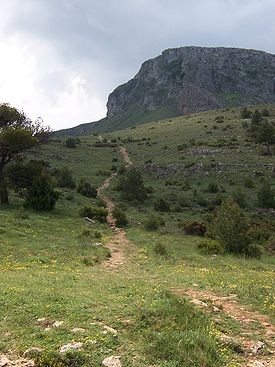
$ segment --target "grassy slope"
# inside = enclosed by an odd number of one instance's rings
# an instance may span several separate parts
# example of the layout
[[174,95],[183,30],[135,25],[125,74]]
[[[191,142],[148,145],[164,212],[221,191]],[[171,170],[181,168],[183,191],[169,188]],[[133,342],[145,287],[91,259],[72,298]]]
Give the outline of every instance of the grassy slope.
[[[75,194],[74,199],[69,201],[63,196],[54,212],[45,215],[31,212],[28,219],[17,219],[17,209],[21,202],[20,198],[14,196],[12,208],[1,209],[0,242],[0,319],[1,350],[16,349],[19,353],[32,345],[57,350],[61,345],[73,340],[85,342],[85,347],[93,357],[94,365],[99,366],[102,359],[112,354],[122,354],[124,366],[145,366],[150,363],[162,366],[183,366],[182,362],[169,359],[158,337],[163,336],[154,318],[163,320],[162,328],[168,331],[163,343],[172,338],[175,326],[173,318],[178,312],[178,305],[164,297],[164,291],[173,288],[184,288],[212,289],[219,293],[238,293],[239,301],[262,313],[272,315],[272,277],[274,269],[274,258],[266,257],[261,260],[245,260],[229,256],[212,259],[198,254],[196,244],[199,239],[185,236],[178,231],[177,221],[187,217],[201,217],[201,208],[192,207],[187,210],[165,214],[167,224],[163,232],[151,233],[145,232],[141,224],[146,216],[152,212],[152,203],[158,197],[164,197],[175,207],[180,196],[194,200],[194,189],[211,200],[214,195],[202,192],[208,181],[219,181],[229,194],[234,188],[229,182],[241,183],[255,169],[270,173],[262,164],[272,163],[273,158],[260,156],[253,145],[245,145],[245,139],[237,113],[230,111],[205,113],[144,125],[137,128],[106,134],[111,138],[119,136],[123,139],[127,137],[143,141],[125,144],[136,166],[142,168],[147,160],[163,165],[174,163],[202,163],[206,166],[215,162],[252,164],[241,168],[233,165],[225,172],[219,173],[176,174],[169,178],[177,182],[170,186],[166,184],[167,179],[157,179],[151,174],[145,174],[145,183],[154,187],[154,195],[139,212],[135,207],[128,206],[127,212],[132,224],[127,230],[128,237],[137,248],[137,253],[132,255],[124,266],[112,272],[98,265],[92,266],[93,258],[104,258],[104,251],[92,245],[99,240],[79,236],[86,225],[78,218],[78,209],[88,200]],[[105,178],[96,174],[99,169],[106,170],[111,168],[113,158],[118,154],[109,148],[96,148],[92,146],[98,137],[84,137],[80,148],[66,149],[61,142],[50,143],[39,156],[48,160],[55,166],[67,166],[72,168],[76,178],[85,177],[98,186]],[[192,150],[222,139],[228,141],[236,137],[238,146],[222,147],[222,151],[203,157]],[[214,327],[214,332],[225,331],[232,335],[239,334],[241,325],[224,317],[222,324]],[[221,361],[211,351],[211,341],[206,341],[209,351],[203,353],[209,357],[204,366],[221,365]],[[165,244],[170,258],[157,257],[153,250],[156,243]],[[103,333],[103,328],[99,321],[118,330],[118,336]],[[104,233],[103,243],[111,233],[104,225],[96,224],[90,231],[97,229]],[[254,204],[256,188],[245,189],[249,203]],[[200,332],[206,338],[213,328],[205,315],[207,325]],[[65,321],[61,328],[45,330],[55,320]],[[226,122],[219,124],[214,122],[215,116],[223,114]],[[182,184],[188,179],[191,188],[186,191],[181,190]],[[85,332],[78,334],[70,330],[76,327],[83,327]],[[199,365],[203,360],[191,356],[194,366]],[[230,349],[218,352],[232,359]],[[184,151],[179,152],[176,145],[188,144]],[[196,314],[194,329],[198,328],[200,316]],[[152,336],[147,334],[148,328],[154,333],[153,340],[158,342],[151,344]],[[118,193],[110,190],[109,194],[119,200]],[[40,324],[37,319],[46,316],[47,322]],[[84,257],[90,259],[89,266],[83,264]],[[261,178],[253,177],[256,187]],[[183,327],[178,318],[177,327]],[[219,347],[214,345],[213,349],[219,351]],[[195,312],[183,306],[190,313]],[[217,125],[218,129],[213,130],[213,125]],[[169,349],[174,346],[172,340]],[[191,339],[196,340],[194,334]]]

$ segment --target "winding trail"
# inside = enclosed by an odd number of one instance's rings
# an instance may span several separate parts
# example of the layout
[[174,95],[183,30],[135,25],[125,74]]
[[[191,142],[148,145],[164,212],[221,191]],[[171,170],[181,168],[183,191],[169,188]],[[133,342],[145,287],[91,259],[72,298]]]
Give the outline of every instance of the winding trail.
[[[111,258],[103,264],[108,268],[116,268],[120,266],[124,263],[125,252],[133,249],[129,241],[126,237],[126,234],[123,228],[118,228],[112,214],[112,211],[115,205],[113,201],[104,194],[104,190],[108,188],[112,179],[117,176],[117,172],[111,174],[111,176],[106,179],[102,185],[97,190],[98,195],[103,201],[106,205],[106,208],[108,212],[107,221],[108,224],[113,231],[113,235],[112,236],[106,245],[110,249],[111,253]],[[133,165],[133,164],[126,149],[122,145],[119,149],[119,151],[124,160],[126,164],[126,168],[128,168]]]

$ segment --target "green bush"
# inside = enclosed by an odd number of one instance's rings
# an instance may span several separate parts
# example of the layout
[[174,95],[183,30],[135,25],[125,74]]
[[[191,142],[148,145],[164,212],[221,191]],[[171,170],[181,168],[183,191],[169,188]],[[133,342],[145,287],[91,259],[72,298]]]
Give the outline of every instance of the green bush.
[[165,212],[169,212],[170,210],[170,206],[168,202],[161,198],[157,200],[154,204],[154,210],[156,211]]
[[250,177],[246,177],[248,178],[245,178],[244,182],[244,186],[248,188],[252,188],[254,187],[254,183],[252,179]]
[[116,222],[116,224],[118,227],[122,227],[127,225],[128,224],[128,220],[125,213],[122,209],[118,207],[114,207],[112,214]]
[[73,189],[76,187],[75,181],[74,181],[71,170],[70,170],[66,167],[64,167],[56,171],[56,178],[57,186],[59,187]]
[[162,244],[158,242],[158,244],[157,242],[153,248],[153,252],[158,256],[161,256],[166,257],[168,254],[166,247]]
[[252,258],[260,259],[264,252],[264,250],[263,246],[256,244],[253,243],[253,244],[248,245],[244,250],[243,255],[244,253],[244,256]]
[[78,144],[78,140],[74,138],[70,137],[68,138],[67,138],[65,142],[65,146],[69,148],[76,148],[77,144]]
[[108,211],[104,208],[93,206],[83,206],[85,207],[81,208],[79,213],[81,217],[88,217],[88,218],[97,220],[100,222],[105,222],[108,214]]
[[209,183],[206,190],[209,193],[218,193],[219,191],[219,187],[217,183],[213,182],[209,182]]
[[186,220],[188,221],[184,221],[181,225],[187,235],[191,235],[204,236],[206,232],[206,227],[205,223],[197,220]]
[[234,202],[234,201],[231,197],[222,203],[216,214],[216,217],[208,224],[207,229],[207,233],[210,237],[215,239],[221,243],[225,248],[226,252],[239,253],[243,253],[245,249],[250,243],[250,239],[248,233],[249,228],[249,224],[248,220],[242,212],[238,204]]
[[119,179],[118,188],[121,192],[122,199],[129,201],[134,201],[143,202],[147,199],[147,195],[146,190],[144,186],[142,178],[141,173],[134,168],[131,168],[124,176],[120,176]]
[[264,180],[257,193],[259,207],[264,208],[274,208],[275,206],[274,196],[274,192],[271,188],[271,187],[270,183],[266,180]]
[[93,198],[95,198],[97,195],[97,191],[95,187],[91,186],[91,184],[87,182],[83,179],[81,179],[77,187],[77,192],[86,197]]
[[101,232],[96,230],[95,230],[93,235],[95,235],[93,236],[97,239],[101,239],[103,236]]
[[217,254],[215,255],[223,254],[224,252],[224,248],[218,241],[209,239],[210,240],[206,240],[199,242],[197,246],[200,252],[204,254]]
[[54,190],[52,179],[48,176],[43,174],[39,177],[35,178],[31,187],[28,192],[24,205],[25,208],[32,208],[41,211],[49,211],[53,209],[60,194]]
[[144,226],[147,231],[156,231],[158,230],[160,226],[164,226],[165,224],[164,220],[163,218],[151,215],[151,216],[148,217],[144,223]]
[[235,191],[232,192],[232,197],[235,202],[242,208],[245,208],[247,206],[246,197],[242,190],[238,187]]

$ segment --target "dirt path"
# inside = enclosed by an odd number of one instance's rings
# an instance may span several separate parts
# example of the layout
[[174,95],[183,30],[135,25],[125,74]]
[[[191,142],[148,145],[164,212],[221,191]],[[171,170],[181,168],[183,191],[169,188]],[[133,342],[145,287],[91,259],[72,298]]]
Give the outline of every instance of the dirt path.
[[[111,251],[111,258],[103,264],[109,268],[116,268],[124,263],[125,252],[131,250],[130,242],[127,240],[125,232],[123,229],[116,226],[115,219],[113,218],[112,211],[114,207],[114,203],[102,192],[109,187],[112,179],[117,176],[117,173],[113,173],[110,177],[106,179],[101,187],[99,187],[97,191],[98,195],[104,202],[108,211],[107,222],[114,233],[109,241],[106,245]],[[126,168],[132,166],[133,164],[129,156],[127,151],[124,147],[120,147],[119,151],[124,160],[126,164]]]
[[[221,319],[218,313],[222,312],[241,324],[243,331],[237,338],[231,338],[230,336],[223,334],[221,336],[221,340],[230,341],[230,339],[234,339],[240,344],[244,351],[244,358],[241,367],[275,367],[275,359],[274,355],[275,351],[275,344],[274,340],[275,334],[275,330],[274,325],[270,324],[268,317],[257,312],[250,310],[238,303],[236,294],[231,294],[227,296],[218,296],[212,292],[205,291],[201,291],[193,289],[184,290],[180,289],[173,289],[174,293],[180,296],[187,296],[193,304],[215,314],[215,321],[220,322]],[[257,323],[260,327],[258,328],[254,328]]]

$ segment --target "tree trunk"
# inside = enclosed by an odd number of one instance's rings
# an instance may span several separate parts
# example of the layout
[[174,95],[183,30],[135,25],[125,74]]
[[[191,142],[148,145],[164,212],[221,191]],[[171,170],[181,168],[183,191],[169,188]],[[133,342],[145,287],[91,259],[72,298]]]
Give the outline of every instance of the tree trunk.
[[1,204],[9,204],[8,192],[7,187],[7,183],[6,179],[4,175],[4,169],[0,167],[0,200]]

